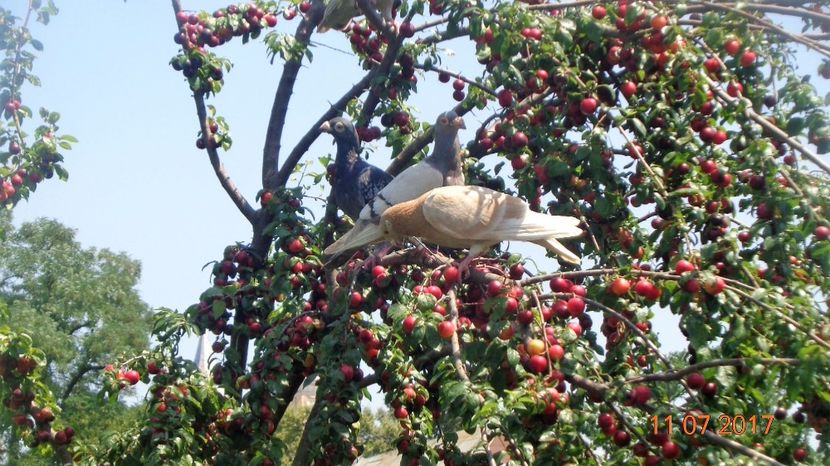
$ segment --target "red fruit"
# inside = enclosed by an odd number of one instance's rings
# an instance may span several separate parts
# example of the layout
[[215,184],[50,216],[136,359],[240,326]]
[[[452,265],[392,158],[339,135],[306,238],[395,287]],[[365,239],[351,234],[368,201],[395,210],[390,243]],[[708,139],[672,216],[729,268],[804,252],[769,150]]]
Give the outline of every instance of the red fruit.
[[409,414],[407,409],[403,406],[400,406],[394,409],[394,416],[399,419],[403,419],[408,417]]
[[549,346],[548,352],[549,356],[553,361],[557,361],[561,360],[564,356],[565,352],[564,348],[561,345],[555,344]]
[[713,397],[717,394],[718,388],[716,384],[712,382],[708,382],[702,387],[701,391],[705,396],[709,397]]
[[444,339],[450,339],[454,335],[456,328],[454,323],[450,321],[443,321],[439,323],[437,328],[439,336]]
[[747,231],[742,231],[738,233],[738,240],[745,244],[749,242],[751,240],[751,236],[749,232]]
[[511,138],[511,142],[516,149],[524,148],[528,143],[528,137],[524,132],[518,131]]
[[668,24],[668,20],[667,16],[659,15],[652,18],[651,23],[652,28],[659,31],[660,30]]
[[700,167],[704,173],[709,174],[713,173],[714,172],[718,169],[717,165],[714,161],[710,160],[706,159],[708,160],[702,160],[700,163]]
[[486,294],[490,297],[498,296],[501,292],[503,287],[501,282],[496,280],[492,280],[494,281],[489,282],[487,288]]
[[613,440],[615,444],[619,447],[625,447],[629,445],[631,440],[630,435],[625,431],[619,430],[614,433]]
[[704,61],[704,65],[708,72],[713,73],[717,73],[720,69],[720,63],[717,59],[713,58],[709,58]]
[[681,274],[694,271],[697,268],[692,263],[686,260],[681,260],[676,263],[675,269],[675,274]]
[[732,97],[737,97],[743,94],[743,85],[738,82],[730,82],[727,86],[727,93]]
[[807,458],[808,454],[807,450],[803,448],[798,448],[794,450],[793,454],[793,458],[795,461],[802,462]]
[[139,382],[141,377],[139,372],[135,370],[128,370],[123,373],[123,378],[128,381],[131,385],[135,385]]
[[353,309],[357,308],[361,305],[363,301],[363,297],[361,293],[356,291],[355,291],[351,294],[349,306]]
[[[514,280],[520,280],[525,273],[525,266],[521,264],[514,264],[510,269],[510,277]],[[489,291],[489,286],[488,289]]]
[[634,287],[634,292],[641,296],[648,297],[653,295],[656,287],[652,282],[646,279],[641,279],[637,281]]
[[663,444],[661,448],[663,457],[667,459],[674,459],[680,456],[680,449],[678,445],[671,441],[668,441]]
[[518,312],[519,305],[518,301],[514,298],[512,297],[508,297],[505,302],[505,312],[512,314]]
[[311,8],[311,4],[308,0],[304,0],[300,5],[299,10],[303,13],[307,13],[309,12]]
[[623,296],[629,291],[630,287],[630,282],[626,279],[621,277],[617,277],[612,283],[610,288],[612,293],[617,296]]
[[598,425],[602,431],[606,431],[616,426],[616,422],[613,416],[609,413],[603,413],[598,416]]
[[[719,145],[725,142],[728,138],[728,133],[723,130],[717,130],[715,134],[712,138],[712,143]],[[723,187],[728,186],[730,183],[720,185]],[[730,181],[731,183],[731,175],[727,174]]]
[[606,8],[601,5],[597,5],[593,7],[592,12],[592,16],[596,19],[600,20],[604,18],[606,16],[607,12]]
[[407,21],[400,25],[399,30],[402,36],[407,38],[415,36],[416,29],[415,25]]
[[561,277],[555,277],[550,280],[550,287],[553,292],[570,292],[572,287],[573,287],[573,283],[569,280]]
[[737,55],[739,51],[741,46],[741,42],[736,39],[732,39],[727,41],[724,45],[724,49],[728,55],[733,56]]
[[514,156],[511,160],[511,165],[514,170],[519,170],[523,169],[527,166],[529,157],[525,154],[524,154]]
[[545,70],[540,69],[536,71],[535,76],[540,80],[544,82],[548,80],[549,76],[549,73]]
[[814,235],[817,240],[825,240],[829,238],[830,238],[830,229],[826,226],[817,226],[814,231]]
[[460,91],[464,90],[465,84],[464,80],[459,79],[455,79],[453,82],[453,87],[456,91]]
[[339,370],[343,376],[346,383],[350,382],[353,380],[355,372],[354,367],[346,364],[342,364],[344,365],[341,365]]
[[275,27],[277,23],[277,19],[275,15],[270,14],[266,15],[265,15],[263,19],[264,19],[268,27]]
[[499,104],[503,107],[510,107],[513,102],[513,94],[509,89],[504,89],[499,92],[497,96]]
[[743,67],[748,67],[754,65],[756,61],[757,55],[752,51],[745,51],[741,57],[740,62]]
[[720,293],[724,290],[726,285],[724,280],[720,277],[714,277],[703,282],[703,288],[707,293],[712,295],[716,295]]
[[690,388],[697,390],[701,389],[706,383],[705,377],[699,373],[691,373],[687,378],[687,383]]
[[770,220],[773,216],[773,212],[767,203],[762,203],[757,206],[756,212],[757,218],[764,220]]
[[527,364],[528,368],[531,372],[536,373],[542,373],[546,371],[548,367],[548,363],[547,358],[541,355],[534,355],[529,358]]
[[568,322],[567,327],[573,331],[576,335],[577,337],[581,336],[583,331],[582,327],[578,322],[574,321],[575,322]]
[[580,102],[580,111],[585,115],[590,115],[594,113],[598,107],[598,103],[596,99],[592,97],[587,97]]
[[290,240],[287,246],[288,252],[292,254],[297,254],[303,251],[304,247],[303,242],[298,239],[294,239]]
[[449,284],[456,283],[460,281],[460,273],[458,268],[454,266],[449,266],[444,269],[443,274],[446,283]]
[[580,297],[573,297],[568,300],[567,305],[568,310],[569,314],[573,317],[578,317],[583,314],[586,306],[584,300]]
[[640,385],[633,388],[629,395],[630,398],[633,403],[639,405],[644,405],[650,400],[652,396],[652,392],[650,388],[644,385]]
[[710,126],[706,126],[700,131],[699,135],[701,140],[705,142],[712,142],[717,132],[715,128]]
[[372,272],[373,278],[376,278],[380,276],[385,276],[386,274],[386,268],[380,265],[377,265],[372,268]]
[[574,294],[581,297],[586,297],[587,295],[587,291],[585,287],[581,285],[573,285],[570,291]]
[[621,93],[627,98],[629,98],[635,94],[637,90],[637,86],[634,82],[630,81],[626,81],[620,85],[620,89]]
[[403,321],[403,329],[406,334],[411,334],[415,327],[417,323],[416,317],[412,315],[408,315]]

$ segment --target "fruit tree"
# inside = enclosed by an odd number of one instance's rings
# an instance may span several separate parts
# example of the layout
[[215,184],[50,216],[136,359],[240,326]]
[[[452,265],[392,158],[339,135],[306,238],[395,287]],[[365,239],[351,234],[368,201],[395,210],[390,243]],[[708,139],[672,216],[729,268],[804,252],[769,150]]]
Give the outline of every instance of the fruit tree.
[[[359,17],[343,31],[327,31],[352,51],[354,71],[362,73],[344,95],[334,95],[307,132],[289,141],[284,124],[301,105],[292,90],[303,74],[332,72],[312,58],[313,39],[326,7],[322,0],[234,4],[215,11],[196,11],[172,0],[171,33],[182,49],[169,63],[186,81],[200,129],[196,142],[254,234],[247,243],[228,246],[213,264],[213,283],[183,315],[168,310],[157,315],[155,349],[124,362],[131,375],[151,384],[143,422],[95,452],[75,445],[76,460],[96,464],[175,464],[272,465],[286,460],[285,444],[274,434],[292,397],[306,381],[317,380],[317,396],[292,464],[350,464],[361,455],[360,406],[371,390],[378,390],[403,428],[394,445],[405,464],[758,464],[827,463],[830,425],[830,324],[827,313],[830,264],[830,129],[824,101],[811,83],[830,77],[830,8],[827,1],[769,0],[752,2],[652,1],[475,2],[464,0],[405,0],[394,8],[395,22],[386,22],[370,0],[357,0]],[[466,139],[466,182],[522,196],[535,210],[581,218],[584,237],[567,245],[583,258],[577,267],[501,247],[463,272],[455,265],[464,251],[427,252],[420,246],[398,245],[381,257],[366,249],[342,261],[329,261],[322,249],[349,229],[346,217],[289,181],[301,163],[318,157],[308,151],[324,122],[345,112],[356,124],[361,141],[390,155],[387,171],[394,175],[428,152],[435,116],[414,111],[412,97],[428,89],[478,126]],[[224,43],[261,40],[282,67],[260,161],[262,176],[256,201],[245,197],[221,162],[232,149],[231,126],[212,99],[221,92],[232,60],[222,55]],[[217,364],[207,379],[176,354],[180,337],[192,330],[214,333]],[[461,450],[456,441],[462,429],[505,448]],[[473,50],[464,70],[441,65],[445,47]],[[657,317],[674,324],[683,343],[662,341],[652,323]],[[113,397],[125,381],[112,373],[106,392]],[[796,64],[822,63],[807,71]],[[685,350],[667,352],[667,343]]]

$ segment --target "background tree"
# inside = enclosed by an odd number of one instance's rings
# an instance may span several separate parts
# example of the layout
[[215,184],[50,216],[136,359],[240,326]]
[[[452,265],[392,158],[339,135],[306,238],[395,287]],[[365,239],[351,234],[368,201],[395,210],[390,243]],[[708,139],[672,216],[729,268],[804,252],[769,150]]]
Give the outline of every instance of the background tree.
[[[38,113],[41,124],[33,123],[34,111],[22,98],[25,85],[40,86],[40,79],[31,73],[36,55],[44,46],[31,34],[30,25],[35,20],[46,25],[57,10],[51,0],[44,6],[40,0],[30,0],[23,19],[17,18],[4,8],[0,8],[0,51],[3,57],[0,67],[0,103],[2,110],[0,121],[0,207],[11,209],[19,200],[27,198],[43,180],[51,178],[57,173],[62,180],[68,176],[60,164],[64,158],[60,151],[70,149],[75,140],[72,136],[59,133],[58,123],[60,115],[41,107]],[[39,347],[42,341],[34,344],[31,336],[18,318],[31,317],[33,309],[24,292],[14,298],[13,308],[8,307],[13,297],[4,293],[15,288],[19,277],[5,274],[2,286],[4,294],[0,302],[0,359],[0,399],[4,403],[0,413],[0,437],[4,446],[0,451],[0,458],[7,462],[38,461],[33,455],[23,459],[20,451],[21,439],[40,453],[47,453],[51,446],[64,463],[72,460],[66,445],[73,437],[75,431],[61,419],[55,422],[55,414],[60,412],[52,389],[56,388],[56,378],[46,373],[58,368]],[[77,380],[65,386],[66,394],[60,398],[64,402],[77,400],[68,398],[89,369],[76,367]],[[5,242],[12,234],[8,214],[2,213],[0,217],[0,238]],[[12,257],[13,252],[4,249],[3,261]],[[84,386],[82,396],[90,397],[90,387]],[[8,263],[19,270],[25,270],[25,265]],[[70,359],[61,354],[63,364],[71,364]],[[88,413],[78,409],[79,419]],[[49,306],[47,298],[37,304]],[[15,329],[9,327],[8,322],[16,322]],[[39,290],[41,299],[47,290]],[[33,328],[41,329],[38,322]]]
[[[42,350],[45,364],[42,379],[63,411],[61,420],[75,428],[88,427],[79,431],[79,441],[96,441],[103,425],[120,428],[131,411],[122,403],[107,405],[97,400],[96,392],[100,389],[100,374],[109,362],[125,355],[138,353],[148,348],[151,324],[149,307],[140,300],[136,288],[140,275],[140,264],[123,254],[117,254],[107,250],[85,249],[75,239],[74,231],[52,220],[44,219],[13,229],[9,213],[0,213],[0,231],[5,232],[0,239],[0,298],[8,312],[0,322],[14,333],[25,334]],[[20,442],[10,422],[3,426],[5,443],[13,448],[9,453],[9,460],[16,465],[29,455],[20,451]]]
[[[828,58],[826,2],[772,0],[748,4],[716,2],[490,3],[444,0],[402,3],[397,28],[386,27],[367,0],[358,1],[366,18],[343,33],[366,74],[326,110],[287,154],[283,149],[283,131],[295,82],[310,59],[309,43],[324,10],[322,2],[252,2],[211,12],[185,12],[173,1],[182,52],[170,61],[192,90],[200,127],[197,145],[205,150],[220,183],[254,230],[250,244],[229,246],[213,266],[213,284],[185,314],[159,312],[155,329],[159,347],[123,362],[153,384],[141,425],[113,436],[110,447],[80,459],[89,463],[276,464],[287,450],[275,433],[290,400],[308,376],[319,377],[319,389],[292,464],[344,464],[363,453],[356,426],[367,387],[378,384],[403,429],[396,443],[405,464],[466,464],[470,456],[456,447],[457,430],[479,431],[487,440],[503,439],[506,449],[490,460],[518,464],[699,462],[705,464],[827,462],[828,379],[827,272],[830,265],[826,154],[830,138],[826,112],[808,77],[795,71],[793,47]],[[462,278],[450,259],[403,248],[381,259],[381,266],[365,271],[357,257],[341,268],[327,267],[319,252],[346,228],[333,211],[321,222],[311,214],[321,203],[288,184],[323,122],[345,110],[357,122],[363,141],[382,140],[393,152],[389,172],[394,174],[425,153],[433,115],[415,115],[407,102],[433,79],[452,84],[457,114],[475,113],[482,124],[468,147],[467,181],[522,195],[536,209],[583,218],[582,268],[527,274],[522,257],[502,253]],[[228,122],[205,101],[221,91],[230,62],[212,51],[234,37],[263,40],[284,63],[266,135],[258,208],[245,198],[221,164],[220,153],[232,149]],[[217,334],[215,350],[223,359],[207,381],[177,356],[178,339],[192,328]],[[668,357],[650,326],[657,313],[671,313],[689,346],[685,356]],[[439,45],[474,43],[478,64],[461,71],[441,68]],[[299,22],[294,35],[277,28],[278,16]],[[112,394],[125,384],[113,373],[105,387]]]

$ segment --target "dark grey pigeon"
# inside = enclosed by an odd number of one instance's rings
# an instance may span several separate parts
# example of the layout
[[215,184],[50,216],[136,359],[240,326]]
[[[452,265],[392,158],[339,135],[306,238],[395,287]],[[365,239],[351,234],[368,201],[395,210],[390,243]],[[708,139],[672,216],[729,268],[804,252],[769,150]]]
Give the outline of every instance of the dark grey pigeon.
[[381,214],[388,208],[396,204],[414,199],[433,189],[444,186],[463,185],[464,181],[461,158],[462,152],[458,137],[459,129],[465,128],[464,120],[451,110],[439,115],[434,128],[434,144],[432,153],[422,161],[406,169],[380,191],[374,199],[368,202],[359,214],[353,228],[324,251],[325,255],[333,255],[376,240],[382,236],[382,230],[379,224]]
[[366,203],[370,202],[393,178],[383,170],[368,163],[357,153],[359,146],[359,141],[357,133],[352,123],[348,119],[337,117],[321,124],[320,130],[332,135],[337,146],[332,185],[333,195],[336,206],[355,221]]

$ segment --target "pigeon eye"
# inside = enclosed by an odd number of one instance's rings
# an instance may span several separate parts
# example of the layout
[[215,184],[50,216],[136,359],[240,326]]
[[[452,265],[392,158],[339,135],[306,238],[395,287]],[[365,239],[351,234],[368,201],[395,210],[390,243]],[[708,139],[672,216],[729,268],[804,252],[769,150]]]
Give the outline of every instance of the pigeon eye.
[[344,124],[340,122],[339,122],[335,124],[335,129],[339,132],[343,130],[344,128]]
[[439,121],[440,123],[440,124],[444,125],[448,124],[448,118],[446,117],[441,117]]

